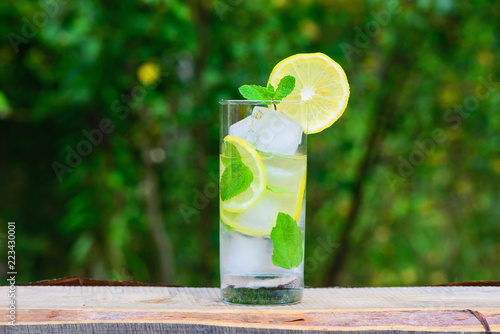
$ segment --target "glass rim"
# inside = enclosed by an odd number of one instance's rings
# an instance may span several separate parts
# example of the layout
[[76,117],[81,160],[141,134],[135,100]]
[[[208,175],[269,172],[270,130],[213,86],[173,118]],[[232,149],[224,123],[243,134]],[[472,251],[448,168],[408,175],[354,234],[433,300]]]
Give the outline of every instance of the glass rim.
[[285,101],[281,100],[220,100],[219,103],[221,105],[227,105],[232,104],[245,105],[266,104],[294,104],[299,105],[304,103],[304,101],[300,100],[289,100]]

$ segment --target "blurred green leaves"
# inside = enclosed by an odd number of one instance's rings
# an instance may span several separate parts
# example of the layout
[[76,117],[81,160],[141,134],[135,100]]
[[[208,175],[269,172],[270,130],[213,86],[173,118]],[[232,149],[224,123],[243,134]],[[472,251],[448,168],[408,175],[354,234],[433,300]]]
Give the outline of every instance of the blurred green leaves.
[[[282,1],[256,2],[155,0],[107,2],[77,0],[62,3],[16,53],[6,37],[0,49],[0,222],[17,221],[20,282],[76,275],[101,279],[107,278],[187,285],[218,285],[218,202],[203,191],[218,173],[218,100],[238,97],[237,87],[249,82],[266,82],[274,65],[288,56],[304,52],[324,52],[344,67],[351,86],[351,98],[345,114],[333,127],[320,134],[309,136],[306,255],[306,285],[325,285],[343,243],[348,240],[346,261],[336,271],[334,284],[351,286],[427,284],[498,278],[500,265],[498,191],[500,187],[499,84],[491,84],[492,93],[457,124],[446,122],[445,113],[475,94],[475,87],[491,75],[498,82],[499,24],[494,14],[500,12],[500,5],[484,0],[474,2],[438,1],[395,2],[402,9],[383,27],[374,15],[390,8],[387,1]],[[96,128],[105,117],[117,127],[59,183],[50,163],[64,160],[67,146],[74,147],[83,139],[82,131]],[[45,11],[39,4],[26,0],[0,4],[0,36],[23,35],[23,24]],[[399,164],[439,127],[448,137],[415,165],[413,173],[389,187],[387,173],[398,175]],[[360,31],[368,36],[368,43],[348,58],[341,48],[342,42],[355,46]],[[338,245],[327,258],[314,255],[327,235]],[[182,204],[196,208],[187,222],[178,209]],[[175,266],[174,278],[165,274],[167,261]],[[344,240],[340,239],[350,222],[355,222]],[[223,19],[215,4],[226,5]],[[355,206],[354,194],[359,191],[361,202]],[[377,143],[369,150],[372,137]]]
[[1,90],[0,92],[0,119],[6,118],[10,115],[11,111],[7,99],[5,95]]

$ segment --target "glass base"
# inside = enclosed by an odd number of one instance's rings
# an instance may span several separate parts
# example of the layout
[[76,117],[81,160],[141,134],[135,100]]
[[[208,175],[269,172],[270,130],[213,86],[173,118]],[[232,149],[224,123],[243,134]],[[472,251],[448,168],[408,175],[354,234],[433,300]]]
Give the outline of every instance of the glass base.
[[279,275],[246,275],[242,276],[238,275],[224,275],[223,278],[222,298],[224,302],[236,304],[269,305],[282,304],[293,304],[298,303],[302,300],[303,292],[303,281],[301,277],[297,275],[289,275],[285,276]]

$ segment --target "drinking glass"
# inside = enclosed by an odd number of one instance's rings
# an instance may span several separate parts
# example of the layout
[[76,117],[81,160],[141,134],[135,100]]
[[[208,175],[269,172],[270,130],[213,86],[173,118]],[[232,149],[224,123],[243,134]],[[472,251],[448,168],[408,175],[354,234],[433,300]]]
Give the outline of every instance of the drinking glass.
[[[303,292],[305,209],[305,199],[307,154],[307,136],[303,130],[304,119],[300,123],[286,115],[294,115],[293,111],[299,109],[302,102],[273,101],[222,100],[220,106],[220,265],[222,299],[226,302],[244,304],[289,304],[301,302]],[[297,255],[293,267],[287,266],[275,259],[273,254],[285,243],[295,241],[295,247],[289,252]],[[296,224],[294,238],[284,232],[281,241],[271,233],[276,225],[279,214]],[[252,184],[241,193],[227,201],[228,193],[239,187],[245,187],[245,174],[252,173]],[[261,178],[265,178],[265,187]]]

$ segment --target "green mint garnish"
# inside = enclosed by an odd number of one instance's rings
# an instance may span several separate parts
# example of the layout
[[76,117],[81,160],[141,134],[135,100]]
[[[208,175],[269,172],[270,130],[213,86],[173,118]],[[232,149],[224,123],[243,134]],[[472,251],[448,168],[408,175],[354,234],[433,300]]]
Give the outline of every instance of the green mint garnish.
[[225,142],[225,146],[224,155],[221,156],[221,160],[224,166],[228,166],[228,164],[236,159],[241,159],[241,156],[235,145],[229,142]]
[[290,94],[291,94],[295,87],[295,79],[293,76],[289,75],[282,78],[279,83],[276,91],[276,95],[273,99],[280,100],[286,97]]
[[221,183],[220,187],[221,191],[221,200],[226,201],[240,194],[249,188],[253,180],[253,174],[248,166],[246,166],[243,162],[240,154],[235,146],[229,142],[225,142],[226,148],[225,146],[224,156],[222,157],[222,161],[225,167],[221,177]]
[[280,211],[277,217],[276,224],[273,228],[270,235],[273,242],[273,250],[272,259],[274,265],[287,269],[298,267],[301,263],[303,258],[302,235],[299,227],[294,219],[289,215]]
[[223,165],[226,166],[232,161],[232,158],[227,157],[225,156],[221,156],[221,160]]
[[275,91],[274,86],[273,88],[272,84],[269,83],[267,87],[267,91],[274,96],[276,92]]
[[255,85],[244,85],[239,88],[241,95],[245,98],[249,100],[281,100],[286,97],[294,90],[295,86],[295,78],[289,74],[281,79],[276,90],[270,83],[267,87]]
[[292,194],[295,192],[282,188],[268,185],[267,184],[266,189],[279,194]]
[[221,221],[222,226],[223,226],[228,230],[226,231],[232,232],[236,231],[234,228],[229,225],[228,225]]
[[267,88],[261,86],[255,85],[244,85],[239,88],[239,90],[243,97],[244,97],[249,100],[270,100],[272,99],[272,95],[270,95],[270,90],[269,92]]
[[224,155],[227,157],[241,159],[241,155],[238,150],[236,146],[230,142],[229,141],[225,141],[225,146]]

